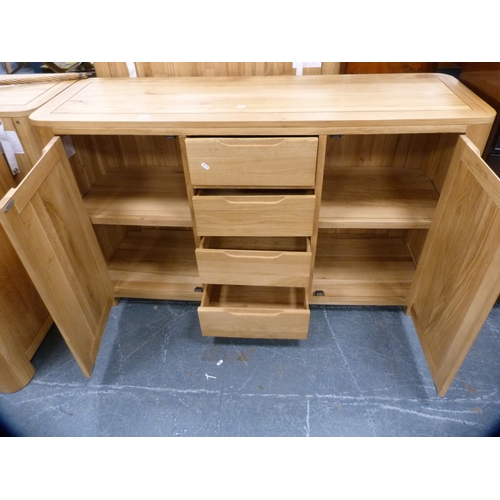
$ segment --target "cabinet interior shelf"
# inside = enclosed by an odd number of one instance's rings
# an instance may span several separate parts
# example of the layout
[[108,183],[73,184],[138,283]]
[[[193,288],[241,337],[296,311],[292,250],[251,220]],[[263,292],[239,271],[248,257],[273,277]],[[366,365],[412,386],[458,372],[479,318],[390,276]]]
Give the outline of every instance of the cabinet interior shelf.
[[407,246],[401,237],[351,237],[344,235],[319,233],[313,280],[312,292],[319,291],[321,295],[311,297],[310,303],[348,305],[405,305],[415,270],[415,265]]
[[146,298],[155,299],[190,300],[201,301],[201,293],[195,292],[195,288],[201,287],[195,256],[195,246],[193,232],[188,230],[146,228],[131,228],[109,262],[108,267],[117,297]]
[[84,198],[85,206],[93,224],[106,224],[152,226],[193,227],[183,174],[162,168],[138,168],[124,167],[109,169],[106,174],[99,178]]
[[322,200],[319,219],[319,228],[397,228],[401,229],[412,228],[428,228],[432,220],[439,196],[430,179],[410,170],[395,168],[368,168],[357,167],[346,169],[331,169],[325,173]]

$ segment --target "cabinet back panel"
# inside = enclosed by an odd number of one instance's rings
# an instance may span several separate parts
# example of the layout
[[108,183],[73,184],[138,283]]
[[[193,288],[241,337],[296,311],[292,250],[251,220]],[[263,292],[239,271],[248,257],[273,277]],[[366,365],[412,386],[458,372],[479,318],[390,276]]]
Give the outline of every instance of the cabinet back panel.
[[82,196],[85,196],[95,182],[111,168],[130,167],[142,168],[146,167],[167,168],[171,171],[179,173],[183,172],[177,138],[168,138],[164,136],[71,136],[76,153],[69,159]]
[[327,143],[325,166],[326,173],[332,169],[358,167],[385,168],[403,168],[430,177],[436,187],[440,191],[458,138],[458,134],[383,134],[379,135],[344,135],[337,138],[329,137]]

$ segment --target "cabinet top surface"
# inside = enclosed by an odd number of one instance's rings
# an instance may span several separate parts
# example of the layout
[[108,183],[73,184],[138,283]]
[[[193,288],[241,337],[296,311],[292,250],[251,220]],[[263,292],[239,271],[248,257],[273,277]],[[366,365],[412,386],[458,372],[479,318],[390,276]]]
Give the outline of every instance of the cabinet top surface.
[[390,75],[281,76],[275,77],[159,78],[116,79],[95,78],[76,83],[34,112],[30,118],[36,125],[51,127],[55,133],[117,133],[129,131],[136,133],[200,133],[215,134],[232,127],[259,130],[266,132],[279,129],[281,134],[300,128],[315,133],[327,133],[336,127],[443,126],[491,123],[495,114],[494,110],[453,77],[440,74],[396,74]]
[[0,117],[24,116],[29,114],[40,106],[48,101],[63,90],[69,87],[74,82],[61,82],[53,81],[45,83],[35,83],[12,85],[0,85]]

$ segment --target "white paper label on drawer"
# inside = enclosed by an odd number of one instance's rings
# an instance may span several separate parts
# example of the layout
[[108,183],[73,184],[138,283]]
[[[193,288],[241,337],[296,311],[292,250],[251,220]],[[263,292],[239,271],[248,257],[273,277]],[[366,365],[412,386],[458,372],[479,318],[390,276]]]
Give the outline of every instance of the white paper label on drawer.
[[205,170],[209,170],[210,168],[210,166],[203,162],[202,161],[201,165]]
[[11,171],[14,176],[20,173],[15,154],[24,154],[22,147],[16,132],[5,131],[2,121],[0,119],[0,147],[5,155],[8,164]]

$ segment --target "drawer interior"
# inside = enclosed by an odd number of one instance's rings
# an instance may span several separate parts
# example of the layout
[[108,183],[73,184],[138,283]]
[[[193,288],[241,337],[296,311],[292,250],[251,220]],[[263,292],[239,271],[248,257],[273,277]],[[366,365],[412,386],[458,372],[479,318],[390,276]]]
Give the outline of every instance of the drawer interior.
[[249,237],[209,236],[202,238],[200,246],[201,250],[227,250],[250,251],[275,251],[298,252],[311,252],[310,238],[304,237],[278,237],[274,238],[268,237]]
[[314,189],[278,189],[270,187],[271,188],[261,188],[257,189],[253,188],[237,188],[239,189],[231,188],[226,189],[220,188],[210,189],[204,188],[195,190],[194,194],[201,197],[208,196],[222,196],[226,197],[237,196],[275,196],[298,195],[314,195]]
[[307,310],[308,306],[307,294],[304,288],[261,287],[234,285],[207,285],[201,305],[202,307],[225,308],[235,308],[254,309]]

